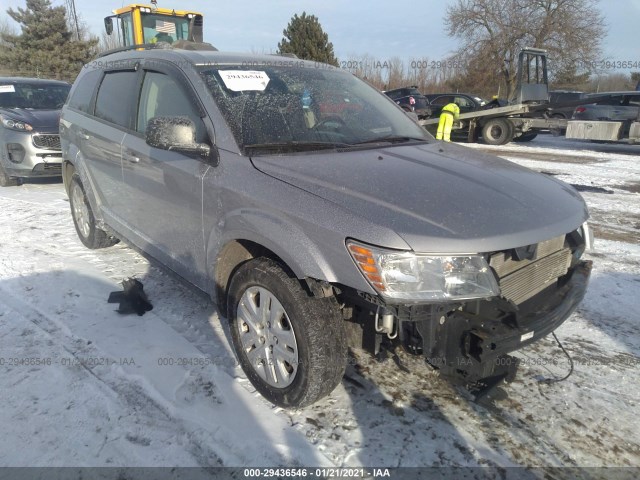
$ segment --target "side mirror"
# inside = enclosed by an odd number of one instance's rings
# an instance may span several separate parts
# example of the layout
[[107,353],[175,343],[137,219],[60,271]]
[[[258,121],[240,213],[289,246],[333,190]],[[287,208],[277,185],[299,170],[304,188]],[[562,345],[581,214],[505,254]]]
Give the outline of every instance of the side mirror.
[[153,147],[165,150],[174,151],[210,159],[212,154],[212,150],[210,146],[206,144],[196,142],[196,127],[194,123],[190,118],[183,116],[175,116],[173,117],[156,117],[149,120],[146,130],[145,137],[146,143]]
[[111,35],[113,31],[113,17],[105,17],[104,20],[105,30],[107,34],[107,35]]

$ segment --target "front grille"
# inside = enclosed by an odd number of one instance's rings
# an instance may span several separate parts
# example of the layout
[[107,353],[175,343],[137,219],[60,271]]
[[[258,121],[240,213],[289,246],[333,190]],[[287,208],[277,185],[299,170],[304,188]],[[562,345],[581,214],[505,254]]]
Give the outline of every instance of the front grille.
[[503,296],[517,304],[524,302],[554,283],[559,277],[567,273],[571,262],[571,250],[564,247],[564,235],[538,244],[536,258],[532,260],[525,260],[517,261],[512,258],[511,252],[500,252],[491,256],[490,265],[498,274],[501,291]]
[[32,136],[33,144],[38,148],[50,150],[61,150],[61,146],[60,139],[59,135],[53,134],[35,134]]

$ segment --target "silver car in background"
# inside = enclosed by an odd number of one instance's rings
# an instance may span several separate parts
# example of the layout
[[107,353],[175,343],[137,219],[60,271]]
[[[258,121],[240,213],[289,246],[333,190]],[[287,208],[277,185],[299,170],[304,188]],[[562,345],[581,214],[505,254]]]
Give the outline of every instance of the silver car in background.
[[61,81],[14,77],[0,77],[0,186],[17,185],[21,178],[40,177],[60,177],[62,158],[59,134],[59,120],[60,110],[66,99],[71,86],[67,83]]
[[347,363],[347,346],[364,348],[374,354],[398,347],[422,356],[444,376],[480,391],[515,375],[516,359],[506,355],[552,332],[573,312],[585,294],[592,264],[580,258],[590,243],[587,208],[579,193],[567,184],[490,155],[434,139],[389,98],[348,72],[327,65],[285,57],[231,54],[201,50],[194,44],[190,50],[176,48],[136,50],[110,54],[84,69],[76,81],[61,115],[60,130],[64,157],[63,176],[78,237],[89,248],[103,248],[123,238],[209,294],[229,322],[232,341],[241,366],[260,394],[283,408],[308,405],[329,394],[340,383]]
[[618,121],[633,121],[638,119],[640,104],[640,92],[636,91],[623,91],[619,92],[605,92],[589,94],[584,97],[586,102],[591,97],[600,97],[608,95],[611,96],[595,103],[578,106],[574,111],[572,118],[574,120]]

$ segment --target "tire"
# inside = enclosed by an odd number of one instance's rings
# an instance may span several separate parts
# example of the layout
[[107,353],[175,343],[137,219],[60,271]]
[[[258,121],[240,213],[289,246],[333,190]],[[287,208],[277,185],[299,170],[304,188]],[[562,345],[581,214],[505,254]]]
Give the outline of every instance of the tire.
[[69,192],[69,198],[72,216],[75,228],[79,238],[84,245],[90,249],[97,249],[109,247],[119,242],[117,238],[111,236],[101,229],[96,226],[95,218],[88,200],[83,186],[78,175],[74,174],[71,181]]
[[14,177],[10,177],[6,172],[4,168],[0,162],[0,187],[2,187],[17,186],[19,183],[18,179]]
[[510,142],[513,138],[514,134],[514,128],[512,123],[508,120],[504,118],[495,118],[487,121],[482,129],[482,137],[487,144],[494,145],[503,145]]
[[241,367],[253,385],[267,400],[283,408],[295,408],[310,405],[333,391],[343,377],[347,361],[347,348],[343,322],[336,300],[332,297],[317,298],[303,289],[298,279],[286,273],[280,264],[268,258],[258,258],[249,261],[240,266],[232,277],[227,298],[227,308],[233,345]]
[[513,141],[518,142],[527,142],[531,141],[536,138],[538,134],[536,133],[526,133],[518,137],[513,138]]

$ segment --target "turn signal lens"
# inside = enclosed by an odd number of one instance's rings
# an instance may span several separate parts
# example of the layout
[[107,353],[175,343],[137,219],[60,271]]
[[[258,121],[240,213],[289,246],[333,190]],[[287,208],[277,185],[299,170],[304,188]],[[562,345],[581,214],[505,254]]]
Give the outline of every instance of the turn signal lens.
[[370,249],[354,244],[348,244],[348,248],[354,260],[362,272],[372,285],[377,291],[384,291],[386,288],[382,281],[381,273],[373,257],[373,253]]

